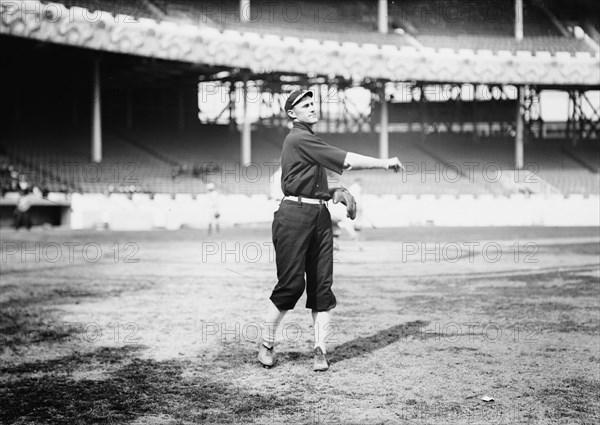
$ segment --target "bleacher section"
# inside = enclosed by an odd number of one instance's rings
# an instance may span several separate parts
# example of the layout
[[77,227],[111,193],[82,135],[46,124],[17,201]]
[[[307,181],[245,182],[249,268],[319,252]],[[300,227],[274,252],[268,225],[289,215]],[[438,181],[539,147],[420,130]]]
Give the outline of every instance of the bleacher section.
[[239,133],[224,126],[203,125],[186,132],[151,130],[128,131],[108,129],[103,132],[103,161],[98,164],[90,162],[90,143],[89,133],[86,129],[58,128],[37,132],[33,130],[6,136],[2,145],[7,157],[28,180],[32,184],[49,187],[53,191],[62,191],[66,187],[71,191],[94,193],[114,192],[177,193],[197,194],[206,192],[206,183],[213,182],[225,193],[257,194],[268,193],[270,174],[274,171],[280,152],[280,141],[278,145],[272,140],[257,135],[253,143],[252,154],[254,158],[261,158],[260,162],[247,169],[242,169],[239,164],[240,158]]
[[[264,128],[254,129],[252,146],[252,165],[247,168],[240,167],[240,132],[230,130],[228,126],[200,125],[194,129],[182,132],[151,129],[130,131],[109,129],[104,132],[103,161],[99,164],[90,163],[89,133],[84,129],[56,129],[9,136],[3,142],[4,162],[15,164],[19,172],[28,177],[31,183],[48,186],[51,191],[69,190],[93,193],[119,192],[176,193],[198,194],[206,192],[206,183],[213,182],[226,194],[268,194],[271,175],[275,169],[285,132]],[[423,141],[419,133],[390,133],[389,154],[401,158],[407,169],[405,173],[396,175],[375,170],[347,172],[340,176],[332,176],[333,180],[348,186],[357,178],[361,178],[365,193],[379,195],[463,194],[504,196],[515,193],[536,194],[600,194],[599,174],[600,164],[598,146],[590,143],[575,146],[559,141],[529,141],[524,147],[525,169],[516,173],[514,163],[514,141],[508,137],[493,137],[476,140],[469,134],[430,134]],[[373,156],[378,156],[378,137],[376,133],[331,134],[321,134],[326,142],[346,150]]]
[[[405,165],[407,172],[400,174],[386,173],[379,170],[364,170],[347,172],[340,175],[333,175],[330,180],[334,183],[339,182],[347,187],[352,184],[354,180],[360,179],[365,193],[380,195],[390,194],[401,195],[409,194],[413,195],[428,194],[440,195],[445,194],[455,195],[466,193],[478,195],[489,192],[480,184],[471,182],[464,178],[457,178],[453,170],[447,170],[444,165],[418,147],[419,135],[408,135],[391,134],[389,142],[389,156],[398,156]],[[321,136],[329,143],[345,150],[378,157],[378,140],[376,134],[327,134]]]
[[229,0],[200,2],[181,0],[174,1],[152,0],[158,7],[166,13],[164,18],[191,24],[205,24],[224,30],[228,29],[277,35],[281,37],[298,37],[302,39],[331,40],[330,41],[381,44],[389,44],[399,46],[415,46],[409,39],[401,34],[377,34],[377,8],[368,2],[354,1],[326,3],[312,0],[303,0],[290,3],[252,0],[251,5],[250,22],[240,22],[240,0]]
[[149,189],[152,179],[170,176],[165,166],[143,151],[123,142],[113,135],[105,133],[104,138],[103,161],[99,164],[90,163],[90,141],[89,132],[84,129],[63,128],[39,131],[32,129],[25,134],[21,133],[8,136],[4,142],[6,153],[18,164],[29,164],[28,179],[37,184],[46,185],[67,184],[71,190],[86,192],[106,192],[111,185],[116,189],[134,186],[136,191],[145,191]]
[[[450,37],[463,34],[479,34],[485,36],[514,36],[514,21],[515,13],[513,0],[505,0],[483,1],[469,0],[460,2],[445,0],[424,1],[420,0],[406,0],[389,4],[389,15],[393,24],[405,27],[417,35],[427,34]],[[553,35],[561,35],[541,9],[529,1],[523,1],[524,15],[523,20],[526,36]]]
[[568,21],[563,26],[563,10],[551,2],[548,8],[543,2],[523,1],[524,39],[518,42],[514,36],[514,0],[476,1],[436,0],[432,1],[412,0],[388,3],[389,34],[377,33],[377,2],[357,0],[325,3],[321,1],[303,0],[291,2],[260,0],[251,0],[250,22],[240,22],[240,0],[219,0],[203,2],[188,0],[137,0],[133,2],[98,0],[69,0],[62,3],[69,7],[75,5],[88,8],[92,11],[103,10],[135,17],[142,17],[217,28],[222,31],[227,29],[307,39],[403,46],[501,51],[560,52],[586,52],[597,53],[595,48],[564,28],[572,28],[573,22],[581,19],[581,29],[592,28],[589,35],[593,38],[598,37],[597,23],[585,15],[581,17],[570,12],[565,17]]
[[560,52],[593,52],[585,42],[572,36],[565,36],[544,9],[533,2],[523,1],[524,38],[518,42],[514,37],[514,0],[488,2],[474,1],[459,2],[453,1],[421,1],[411,0],[394,3],[390,9],[390,14],[393,25],[402,27],[414,36],[426,47],[502,51],[545,51],[553,53]]
[[576,146],[564,141],[542,141],[532,144],[529,153],[533,160],[539,161],[544,158],[543,166],[539,170],[539,176],[550,184],[558,188],[563,194],[600,194],[600,148],[591,142],[581,143]]
[[525,168],[515,172],[514,153],[514,140],[510,138],[488,138],[477,141],[469,140],[460,135],[443,134],[432,137],[422,147],[435,154],[440,160],[458,164],[464,169],[474,168],[470,173],[476,182],[486,187],[492,194],[499,195],[517,192],[526,193],[555,194],[559,193],[568,194],[574,193],[587,195],[600,193],[598,168],[584,166],[582,161],[577,161],[576,157],[598,158],[598,146],[579,146],[566,148],[566,142],[541,140],[532,140],[524,145]]
[[570,31],[574,32],[576,26],[583,29],[586,33],[596,44],[596,49],[600,41],[600,22],[597,20],[600,15],[600,2],[593,0],[571,0],[567,6],[559,0],[546,0],[542,3],[551,13],[560,18],[560,20]]
[[556,36],[540,36],[526,37],[522,40],[518,41],[510,37],[493,36],[458,35],[451,38],[446,36],[430,35],[422,35],[417,38],[422,42],[424,46],[436,48],[455,48],[459,46],[464,49],[502,51],[509,51],[514,53],[518,51],[526,51],[535,52],[544,51],[554,54],[558,52],[568,52],[573,54],[579,52],[594,52],[581,40]]
[[203,125],[187,131],[177,132],[158,129],[119,132],[120,138],[148,152],[156,158],[161,158],[168,166],[171,173],[175,167],[179,170],[177,177],[170,176],[171,182],[163,182],[164,187],[157,191],[172,193],[204,193],[206,182],[213,182],[222,190],[231,193],[256,194],[268,192],[270,174],[269,170],[273,171],[273,164],[278,162],[281,148],[281,140],[276,141],[273,130],[263,130],[253,134],[251,153],[254,165],[244,171],[239,165],[241,153],[239,132],[226,126],[212,125]]
[[[524,147],[525,169],[515,171],[514,156],[514,141],[510,138],[486,138],[475,141],[468,135],[442,134],[429,136],[425,141],[421,141],[419,135],[391,134],[390,139],[390,156],[399,156],[408,170],[399,177],[377,171],[361,171],[345,173],[340,177],[335,175],[334,180],[349,186],[357,177],[361,179],[365,192],[379,195],[388,194],[452,194],[470,194],[479,195],[487,193],[497,196],[506,196],[514,193],[551,195],[556,194],[576,194],[591,195],[600,193],[598,166],[599,147],[591,145],[572,147],[556,141],[530,141]],[[372,135],[330,135],[323,136],[333,144],[348,150],[377,156],[377,142]]]

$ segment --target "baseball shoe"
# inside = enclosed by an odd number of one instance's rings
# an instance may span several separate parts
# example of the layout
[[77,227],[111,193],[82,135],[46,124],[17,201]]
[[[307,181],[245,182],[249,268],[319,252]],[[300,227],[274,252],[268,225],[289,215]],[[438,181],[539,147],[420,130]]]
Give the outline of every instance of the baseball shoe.
[[316,347],[314,350],[314,363],[313,370],[316,371],[326,371],[329,367],[326,357],[321,348],[322,347]]
[[263,341],[258,342],[258,354],[257,358],[260,363],[266,368],[271,368],[274,364],[274,360],[273,347],[269,348],[265,345]]

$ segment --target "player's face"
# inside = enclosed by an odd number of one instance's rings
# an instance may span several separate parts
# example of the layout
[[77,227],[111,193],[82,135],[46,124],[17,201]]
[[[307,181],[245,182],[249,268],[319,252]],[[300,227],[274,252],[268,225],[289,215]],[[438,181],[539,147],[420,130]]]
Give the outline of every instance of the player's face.
[[316,123],[319,119],[315,111],[315,108],[313,98],[309,96],[307,96],[294,106],[294,107],[291,111],[292,118],[296,119],[301,122],[312,124]]

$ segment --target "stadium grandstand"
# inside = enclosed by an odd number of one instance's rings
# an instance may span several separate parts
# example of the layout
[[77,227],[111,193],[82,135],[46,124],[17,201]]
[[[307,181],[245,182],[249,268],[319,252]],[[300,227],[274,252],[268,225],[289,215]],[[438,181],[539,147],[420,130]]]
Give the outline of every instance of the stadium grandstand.
[[[504,198],[513,196],[596,197],[600,194],[599,96],[600,30],[600,6],[594,0],[384,1],[349,1],[345,2],[229,0],[200,2],[181,0],[138,0],[132,1],[74,0],[61,2],[1,2],[0,43],[4,56],[1,111],[6,123],[0,136],[0,158],[3,223],[8,223],[15,192],[26,186],[38,188],[45,198],[60,199],[62,209],[75,193],[79,199],[87,194],[160,196],[202,199],[207,183],[214,183],[224,195],[264,201],[269,193],[287,123],[282,106],[287,92],[299,87],[313,89],[321,118],[317,131],[332,145],[373,156],[398,156],[408,168],[402,177],[366,171],[330,177],[347,185],[360,176],[365,192],[378,197],[433,196]],[[544,95],[550,92],[563,94],[563,119],[545,119]]]

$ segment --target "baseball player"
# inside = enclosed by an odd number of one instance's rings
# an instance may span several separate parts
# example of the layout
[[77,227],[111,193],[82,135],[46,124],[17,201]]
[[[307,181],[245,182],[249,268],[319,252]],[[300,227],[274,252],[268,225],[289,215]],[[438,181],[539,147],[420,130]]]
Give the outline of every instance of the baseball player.
[[35,197],[32,190],[28,186],[24,186],[26,187],[22,190],[15,209],[14,213],[16,217],[15,222],[15,229],[18,231],[21,227],[25,227],[27,230],[31,230],[32,224],[30,214],[30,209],[32,205],[33,201]]
[[218,234],[220,230],[219,224],[220,212],[220,197],[218,192],[215,187],[214,183],[209,183],[206,185],[209,203],[209,222],[208,231],[209,235],[212,234],[213,226],[214,225],[215,230]]
[[265,323],[258,349],[258,360],[267,369],[274,365],[273,347],[277,328],[287,311],[293,309],[306,288],[307,296],[306,307],[312,310],[314,329],[314,371],[325,371],[329,368],[326,356],[326,341],[331,322],[330,310],[336,306],[336,299],[332,291],[333,259],[333,242],[331,218],[326,203],[331,199],[335,203],[341,202],[346,206],[348,217],[355,219],[356,207],[353,196],[343,187],[333,188],[328,187],[326,169],[339,173],[345,170],[380,169],[399,171],[404,168],[398,158],[379,159],[345,151],[325,143],[312,131],[312,125],[318,121],[311,91],[297,90],[290,94],[285,104],[285,111],[293,122],[293,126],[283,143],[281,158],[281,186],[284,196],[274,216],[272,227],[272,237],[275,250],[278,282],[272,292],[268,305]]

